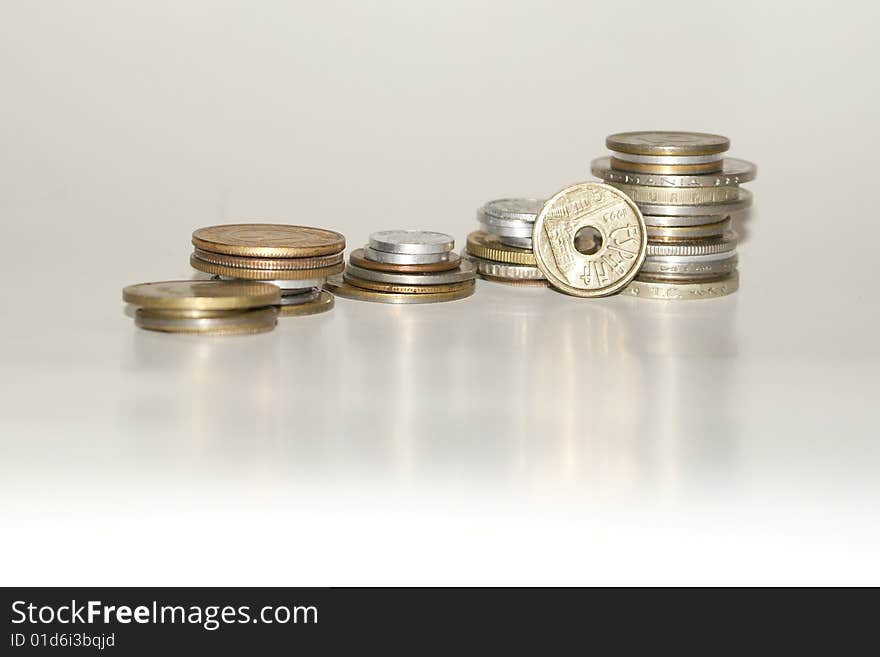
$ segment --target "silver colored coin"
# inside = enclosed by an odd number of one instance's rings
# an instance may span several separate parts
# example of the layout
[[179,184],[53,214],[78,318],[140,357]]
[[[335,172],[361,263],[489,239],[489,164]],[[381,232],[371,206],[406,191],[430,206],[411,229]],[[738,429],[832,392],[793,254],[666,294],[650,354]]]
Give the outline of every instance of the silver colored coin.
[[468,260],[473,263],[480,274],[500,278],[520,280],[546,280],[546,278],[538,267],[525,265],[516,265],[497,262],[470,255],[466,251],[462,253],[462,258]]
[[624,192],[636,203],[671,205],[711,205],[739,201],[741,194],[741,189],[737,186],[700,187],[694,188],[656,187],[609,182],[610,185]]
[[616,183],[631,184],[658,187],[675,187],[686,188],[728,186],[737,185],[751,181],[756,177],[757,169],[755,165],[743,160],[732,158],[724,158],[721,172],[695,175],[672,175],[648,174],[619,171],[611,167],[611,160],[608,156],[595,159],[591,163],[591,173],[607,183]]
[[[318,279],[288,280],[277,280],[259,281],[275,285],[280,288],[283,296],[287,291],[299,291],[309,288],[322,287],[326,279],[320,278]],[[231,277],[219,276],[219,280],[243,280]]]
[[664,155],[639,155],[613,151],[610,155],[619,160],[627,162],[646,164],[674,165],[697,164],[704,164],[718,162],[723,159],[723,154],[697,155],[688,156],[682,155],[678,156]]
[[473,264],[462,259],[461,265],[455,269],[446,271],[414,274],[405,274],[367,269],[351,264],[347,265],[346,272],[357,278],[374,282],[404,285],[435,285],[458,283],[474,279],[476,274],[476,268]]
[[431,231],[409,230],[390,230],[371,233],[369,239],[369,247],[378,251],[397,254],[440,254],[450,252],[454,247],[454,238],[446,234]]
[[392,253],[377,250],[370,246],[363,247],[364,258],[377,262],[389,264],[399,264],[403,265],[412,264],[429,264],[449,261],[449,252],[416,254],[417,253]]
[[506,246],[523,249],[531,250],[533,247],[532,237],[525,238],[504,236],[499,236],[500,242]]
[[694,226],[662,227],[646,225],[649,240],[654,239],[693,239],[720,236],[729,230],[731,226],[731,222],[729,218],[713,224],[705,224]]
[[712,275],[716,276],[730,273],[735,270],[738,264],[738,257],[735,252],[730,253],[714,254],[710,256],[680,257],[672,257],[652,256],[646,257],[639,273],[690,276],[707,276]]
[[153,312],[143,309],[138,309],[135,314],[135,323],[138,327],[148,330],[173,333],[208,334],[239,334],[258,333],[271,330],[276,324],[278,311],[273,306],[215,317],[196,317],[176,316],[172,313]]
[[484,230],[500,237],[525,238],[531,239],[533,228],[533,223],[515,221],[517,222],[507,222],[500,220],[484,217],[484,219],[490,219],[492,223],[488,221],[481,221],[480,223]]
[[298,291],[294,293],[290,293],[282,294],[280,306],[293,306],[308,303],[314,301],[320,296],[321,288],[316,287],[302,291]]
[[707,205],[670,205],[637,203],[643,215],[662,216],[693,216],[706,215],[708,210],[715,214],[722,214],[726,215],[743,210],[751,206],[753,198],[751,192],[741,189],[739,200],[732,202]]
[[545,202],[543,199],[522,198],[505,198],[487,202],[478,212],[478,222],[483,220],[479,218],[483,215],[503,220],[523,221],[533,223],[539,213]]
[[706,155],[726,152],[730,148],[730,140],[723,136],[714,134],[676,131],[637,131],[613,134],[607,137],[606,145],[609,150],[641,155],[670,156]]
[[716,239],[697,240],[687,243],[661,243],[649,242],[647,246],[647,256],[695,256],[734,252],[737,245],[737,234],[733,231],[729,231],[720,238]]
[[717,223],[730,217],[721,213],[720,215],[704,215],[684,216],[678,217],[672,216],[668,217],[651,215],[643,215],[646,225],[657,227],[686,227]]
[[682,282],[664,282],[638,278],[630,283],[621,293],[625,295],[652,299],[675,300],[690,300],[716,298],[731,294],[737,290],[739,285],[739,274],[735,272],[721,279],[712,281]]

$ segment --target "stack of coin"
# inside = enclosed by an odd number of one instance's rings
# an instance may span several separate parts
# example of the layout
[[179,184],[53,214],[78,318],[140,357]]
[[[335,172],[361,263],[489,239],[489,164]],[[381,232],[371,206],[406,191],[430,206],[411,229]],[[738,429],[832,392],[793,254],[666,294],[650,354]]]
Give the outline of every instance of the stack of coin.
[[737,257],[737,235],[731,228],[731,215],[750,207],[752,194],[739,185],[755,178],[757,168],[749,162],[723,157],[731,143],[724,136],[701,133],[656,131],[620,133],[609,136],[606,143],[612,155],[594,160],[591,167],[593,174],[628,195],[639,207],[646,223],[648,235],[647,256],[636,278],[623,292],[632,296],[667,299],[697,299],[725,296],[738,288]]
[[521,198],[506,198],[488,202],[477,211],[477,217],[482,229],[468,234],[466,249],[461,255],[474,263],[481,278],[499,283],[547,287],[547,281],[543,273],[538,269],[532,249],[532,233],[536,217],[544,204],[544,200]]
[[311,227],[271,224],[230,224],[197,229],[191,237],[195,248],[190,260],[193,268],[225,280],[265,281],[281,289],[281,297],[278,310],[281,316],[302,316],[328,311],[334,306],[333,296],[321,288],[327,278],[342,271],[344,267],[343,254],[346,239],[337,232]]
[[135,314],[135,324],[144,329],[164,332],[179,333],[225,335],[261,333],[275,328],[278,312],[277,307],[281,298],[279,289],[273,285],[259,282],[230,282],[211,280],[207,281],[171,281],[139,284],[126,287],[123,291],[123,300],[137,307]]
[[330,277],[325,287],[338,296],[361,300],[385,303],[410,304],[449,301],[467,297],[474,293],[476,268],[453,251],[455,241],[451,236],[437,232],[408,230],[389,230],[371,234],[368,245],[351,253],[343,276]]

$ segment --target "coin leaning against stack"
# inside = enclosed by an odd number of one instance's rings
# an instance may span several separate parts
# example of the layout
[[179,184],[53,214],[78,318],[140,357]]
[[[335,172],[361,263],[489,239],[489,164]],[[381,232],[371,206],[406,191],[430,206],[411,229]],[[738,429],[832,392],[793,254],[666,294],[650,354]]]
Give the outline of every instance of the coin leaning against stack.
[[537,266],[533,250],[532,234],[536,217],[544,204],[543,200],[524,198],[506,198],[487,202],[477,212],[477,217],[482,229],[471,233],[467,236],[467,244],[462,256],[474,264],[481,278],[495,282],[517,285],[547,287],[547,279]]
[[737,235],[731,228],[731,215],[746,209],[752,204],[752,194],[739,185],[754,179],[757,168],[749,162],[723,157],[731,144],[726,137],[705,133],[654,131],[620,133],[609,136],[605,142],[612,155],[594,160],[591,165],[592,173],[609,185],[623,192],[633,200],[643,215],[648,235],[647,254],[635,279],[622,292],[626,294],[644,298],[671,299],[700,299],[718,297],[733,293],[738,287]]
[[228,281],[261,281],[270,283],[280,289],[279,315],[284,317],[316,314],[333,309],[334,297],[322,289],[328,277],[343,270],[344,236],[334,231],[311,227],[276,224],[228,224],[197,229],[192,235],[193,253],[189,261],[194,269]]
[[453,251],[454,239],[449,235],[430,231],[408,230],[390,230],[371,233],[367,246],[352,251],[342,276],[331,276],[324,287],[338,296],[359,300],[398,304],[422,304],[456,300],[470,296],[474,293],[476,268]]
[[137,284],[123,289],[123,300],[137,307],[135,314],[135,324],[141,328],[153,331],[207,335],[253,334],[272,330],[276,324],[281,296],[279,289],[269,283],[207,280],[209,281],[171,281]]

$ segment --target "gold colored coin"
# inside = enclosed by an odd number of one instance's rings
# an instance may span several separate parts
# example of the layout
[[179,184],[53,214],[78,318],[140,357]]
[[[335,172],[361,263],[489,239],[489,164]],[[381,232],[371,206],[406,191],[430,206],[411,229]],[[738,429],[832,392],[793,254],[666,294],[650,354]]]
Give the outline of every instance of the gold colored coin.
[[675,227],[646,225],[649,240],[653,242],[677,242],[682,240],[719,237],[724,233],[730,229],[731,223],[729,218],[722,221],[706,224],[691,226],[681,226]]
[[332,309],[335,304],[335,300],[332,294],[323,289],[315,300],[300,304],[283,306],[278,307],[279,317],[306,316],[326,312]]
[[678,165],[656,164],[651,164],[628,162],[612,157],[610,159],[612,168],[619,171],[624,171],[648,174],[666,174],[675,175],[702,174],[720,172],[723,168],[723,160],[719,161],[700,164],[682,164]]
[[725,152],[730,148],[730,140],[723,136],[714,134],[676,131],[635,131],[637,132],[616,133],[607,137],[606,146],[613,151],[637,155],[656,156],[686,156],[711,155]]
[[242,281],[186,280],[145,283],[126,287],[123,291],[123,300],[134,305],[151,310],[241,310],[273,305],[280,302],[280,290],[276,286],[264,283]]
[[467,252],[476,257],[503,263],[530,266],[536,266],[535,257],[533,251],[508,246],[502,243],[499,236],[483,231],[474,231],[467,236]]
[[621,293],[642,298],[672,300],[687,300],[715,298],[725,296],[733,293],[738,289],[739,281],[738,273],[734,272],[728,276],[712,281],[680,282],[669,282],[645,277],[641,277],[631,282]]
[[345,246],[344,236],[334,231],[312,227],[276,224],[232,224],[215,226],[197,229],[192,236],[192,242],[195,247],[215,253],[238,256],[268,258],[290,258],[324,256],[338,253],[344,250]]
[[365,289],[388,293],[401,294],[425,294],[448,293],[456,292],[467,286],[473,284],[472,280],[465,281],[460,283],[421,285],[415,285],[399,284],[371,281],[359,278],[346,273],[342,279],[347,283]]
[[536,219],[533,234],[534,251],[538,268],[554,287],[573,296],[594,297],[610,295],[625,287],[635,276],[646,256],[647,238],[645,223],[637,205],[622,192],[608,185],[588,182],[576,184],[560,191],[548,200]]
[[344,263],[340,262],[334,266],[311,269],[285,270],[268,270],[246,269],[238,267],[231,267],[214,264],[204,261],[192,254],[189,262],[193,268],[203,272],[233,278],[260,281],[302,280],[323,279],[331,275],[344,271]]
[[419,304],[452,301],[462,299],[472,295],[475,289],[474,281],[470,281],[459,290],[454,292],[411,294],[402,294],[381,292],[358,287],[345,282],[341,277],[335,276],[327,280],[325,288],[337,296],[357,300],[395,304]]
[[545,288],[550,287],[549,282],[545,280],[515,279],[501,277],[482,274],[480,274],[480,278],[493,282],[512,286],[525,287],[534,287]]
[[[660,205],[707,205],[733,202],[740,199],[740,188],[733,186],[680,188],[672,187],[656,187],[610,182],[606,182],[610,185],[626,193],[631,199],[637,203]],[[707,215],[712,213],[706,211]]]
[[434,263],[414,264],[405,264],[383,263],[365,258],[363,248],[353,250],[349,257],[350,264],[363,268],[392,273],[430,273],[454,270],[461,264],[460,257],[457,253],[451,252],[447,261]]
[[232,313],[226,316],[197,318],[172,315],[168,313],[158,313],[140,308],[135,315],[135,323],[138,327],[148,330],[173,333],[182,333],[206,335],[236,335],[262,333],[271,330],[275,327],[278,313],[274,307],[270,307]]
[[211,264],[229,267],[252,269],[281,270],[291,270],[314,269],[336,265],[343,261],[343,252],[326,256],[290,258],[260,258],[236,256],[215,253],[196,248],[193,255],[200,260]]

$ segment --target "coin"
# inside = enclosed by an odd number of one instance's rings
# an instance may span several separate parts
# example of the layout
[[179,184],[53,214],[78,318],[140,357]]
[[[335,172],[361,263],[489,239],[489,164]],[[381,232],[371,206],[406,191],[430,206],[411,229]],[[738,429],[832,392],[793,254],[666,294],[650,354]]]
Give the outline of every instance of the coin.
[[[609,295],[623,288],[633,279],[645,257],[647,244],[646,228],[639,208],[622,192],[606,184],[589,182],[574,185],[562,190],[547,201],[535,222],[533,240],[537,266],[554,287],[575,296],[592,297]],[[592,248],[587,249],[579,244],[580,239],[593,236]]]
[[667,217],[654,215],[650,215],[642,214],[647,226],[664,227],[677,227],[698,226],[708,224],[714,224],[729,218],[729,215],[722,214],[683,216],[671,216]]
[[640,209],[649,216],[682,216],[714,214],[726,215],[746,209],[752,205],[753,195],[747,190],[741,188],[739,199],[731,202],[700,206],[692,205],[671,205],[639,203]]
[[532,235],[533,223],[511,220],[512,221],[498,219],[484,216],[485,220],[480,222],[482,227],[488,232],[503,237],[530,239]]
[[[268,280],[262,282],[270,283],[280,289],[282,297],[315,288],[320,288],[326,279],[326,276],[312,279],[276,280]],[[234,277],[222,276],[221,280],[233,281],[242,280]]]
[[282,290],[282,296],[279,306],[283,307],[303,304],[317,299],[320,293],[320,286],[316,286],[300,290]]
[[698,256],[732,252],[736,249],[737,241],[737,234],[733,231],[729,231],[719,238],[710,238],[679,243],[656,243],[652,242],[647,245],[647,256]]
[[345,247],[344,236],[334,231],[311,227],[288,225],[255,223],[257,224],[232,224],[200,228],[193,233],[192,242],[195,247],[216,253],[249,257],[280,258],[313,257],[334,254],[343,251]]
[[394,253],[379,251],[369,246],[363,248],[363,257],[368,260],[385,264],[410,265],[417,264],[431,264],[448,261],[450,252],[418,254],[408,254]]
[[656,187],[682,187],[686,188],[701,187],[730,186],[737,185],[751,181],[755,178],[757,169],[755,165],[743,160],[732,158],[725,158],[720,172],[707,175],[664,175],[638,174],[630,172],[614,170],[611,166],[610,157],[599,157],[591,162],[591,173],[607,183],[616,183],[633,184]]
[[540,211],[545,201],[541,199],[525,198],[504,198],[488,202],[478,210],[478,221],[482,221],[481,216],[494,217],[498,219],[512,221],[521,221],[533,223],[537,215]]
[[457,268],[460,264],[460,258],[458,254],[454,252],[448,253],[448,260],[435,263],[410,265],[403,265],[387,263],[381,263],[369,260],[364,257],[364,249],[361,248],[353,250],[349,257],[349,262],[353,265],[373,270],[390,272],[395,273],[425,273],[451,270]]
[[741,190],[736,186],[719,187],[673,188],[655,187],[609,182],[610,185],[626,193],[632,200],[638,204],[687,205],[706,205],[733,202],[739,200]]
[[714,254],[707,256],[674,257],[652,256],[646,257],[638,276],[653,274],[673,275],[686,277],[707,276],[718,276],[730,273],[736,269],[738,262],[738,257],[735,252],[720,254]]
[[626,171],[638,173],[655,174],[671,174],[675,175],[698,174],[703,174],[717,172],[723,170],[723,161],[709,163],[697,164],[681,164],[677,165],[659,164],[646,164],[627,162],[611,157],[610,161],[613,168],[619,171]]
[[332,294],[324,290],[320,290],[317,296],[308,302],[295,305],[281,305],[278,310],[281,317],[304,316],[322,313],[331,310],[335,304],[335,300]]
[[345,272],[360,279],[382,283],[402,285],[430,285],[459,283],[464,281],[473,280],[476,274],[476,267],[466,260],[462,260],[458,269],[448,271],[416,274],[396,273],[374,270],[356,266],[350,262]]
[[731,142],[725,136],[705,133],[674,131],[637,131],[613,134],[606,138],[606,146],[613,151],[641,155],[676,155],[680,156],[699,155],[722,153],[728,150]]
[[196,248],[193,255],[201,260],[212,264],[230,267],[252,269],[287,270],[313,269],[336,265],[343,261],[343,253],[341,252],[327,256],[292,258],[277,258],[273,259],[235,256],[215,253]]
[[338,296],[358,300],[396,304],[419,304],[452,301],[462,299],[472,295],[476,289],[473,281],[465,285],[459,291],[430,294],[399,294],[380,292],[357,287],[343,281],[340,276],[332,276],[325,284],[325,289]]
[[343,280],[351,285],[365,289],[398,294],[415,294],[434,293],[455,292],[460,290],[464,286],[471,284],[471,280],[458,283],[446,284],[420,285],[407,285],[384,283],[360,279],[347,273],[343,274]]
[[149,309],[210,310],[240,310],[277,304],[280,300],[280,292],[277,287],[263,283],[247,282],[228,282],[209,280],[188,280],[145,283],[126,287],[123,291],[123,300],[134,305]]
[[649,240],[654,241],[674,241],[708,237],[713,237],[721,235],[730,229],[730,219],[726,219],[719,222],[694,226],[672,227],[646,226]]
[[340,273],[344,268],[344,263],[340,262],[336,265],[314,269],[294,270],[265,270],[247,269],[213,264],[202,260],[192,255],[189,262],[193,268],[204,272],[239,279],[267,281],[274,280],[283,281],[305,279],[322,279],[333,274]]
[[536,266],[534,254],[531,250],[513,248],[505,245],[498,236],[489,233],[485,231],[476,231],[469,234],[467,240],[467,253],[477,257],[502,263]]
[[627,162],[647,164],[660,164],[673,165],[694,164],[719,163],[723,158],[723,154],[682,156],[652,155],[637,155],[613,151],[610,157]]
[[369,247],[378,251],[397,254],[439,254],[451,251],[454,246],[454,238],[445,234],[431,231],[411,230],[390,230],[371,233],[369,239]]
[[643,298],[675,300],[686,300],[716,298],[731,294],[738,289],[739,281],[738,273],[734,272],[727,277],[716,281],[685,283],[659,282],[648,280],[636,280],[632,282],[623,290],[622,294]]
[[483,259],[466,253],[462,256],[475,265],[478,273],[483,276],[489,276],[499,278],[522,280],[545,280],[546,278],[543,272],[536,266],[510,264]]
[[499,235],[499,238],[502,244],[510,247],[528,250],[532,250],[533,244],[531,236],[524,238]]
[[141,328],[154,331],[178,333],[191,333],[213,335],[234,335],[261,333],[271,330],[275,327],[278,313],[274,307],[232,313],[228,316],[195,318],[183,316],[174,316],[168,312],[158,313],[142,308],[137,310],[135,317],[135,324]]
[[536,287],[545,288],[549,287],[549,282],[545,279],[536,280],[526,279],[511,279],[500,277],[480,274],[481,278],[488,281],[514,286],[531,287]]

